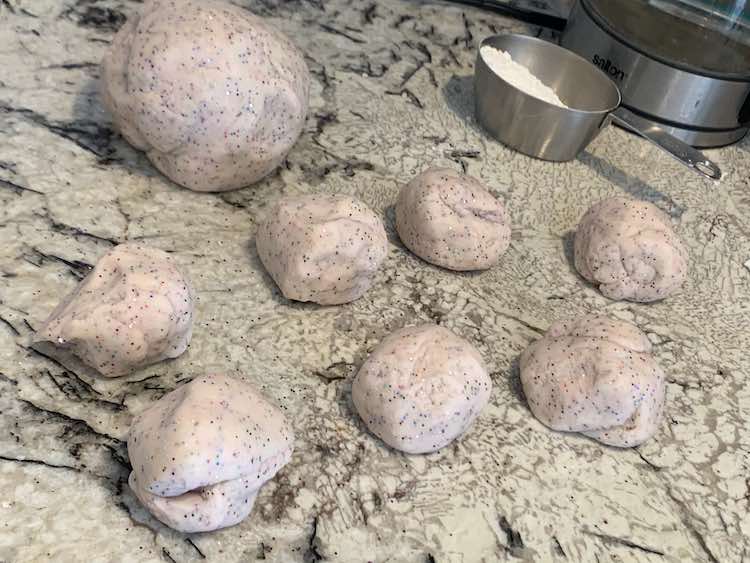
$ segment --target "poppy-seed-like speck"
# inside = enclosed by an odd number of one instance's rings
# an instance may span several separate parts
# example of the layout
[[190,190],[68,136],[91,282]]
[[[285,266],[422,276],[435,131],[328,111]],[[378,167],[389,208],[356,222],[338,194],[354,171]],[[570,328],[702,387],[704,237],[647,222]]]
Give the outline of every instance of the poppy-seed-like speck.
[[211,0],[152,0],[145,4],[140,15],[129,19],[115,37],[110,50],[103,60],[103,100],[120,132],[135,147],[144,151],[155,166],[176,183],[196,191],[225,191],[249,185],[265,177],[282,162],[302,132],[308,108],[310,75],[301,53],[290,40],[259,17],[228,3]]
[[309,301],[324,305],[340,304],[358,299],[371,287],[376,273],[387,253],[387,236],[381,219],[361,201],[346,195],[316,194],[283,198],[272,205],[258,228],[256,239],[258,254],[267,271],[287,298],[299,301]]
[[446,446],[466,431],[487,403],[491,393],[492,383],[479,352],[467,341],[443,327],[435,325],[402,328],[383,340],[369,356],[356,375],[352,385],[352,398],[357,411],[369,430],[394,449],[416,454],[434,452]]
[[128,438],[128,453],[132,467],[128,484],[143,505],[157,518],[171,528],[185,533],[209,531],[234,525],[244,519],[251,511],[259,489],[290,461],[293,449],[294,435],[281,411],[269,402],[249,384],[224,375],[210,375],[197,378],[164,396],[134,420]]
[[613,197],[597,203],[588,210],[579,223],[574,240],[574,260],[576,269],[588,281],[598,285],[603,295],[611,299],[650,302],[662,299],[676,292],[682,285],[687,275],[688,263],[687,250],[672,228],[668,216],[651,203],[620,197]]
[[511,230],[509,217],[502,203],[495,198],[479,180],[448,168],[430,168],[420,174],[401,189],[396,206],[396,226],[400,239],[413,253],[428,262],[452,270],[463,271],[487,269],[496,264],[509,245]]
[[194,313],[194,294],[190,280],[169,255],[161,250],[134,243],[124,243],[113,248],[98,261],[95,267],[70,295],[65,298],[37,332],[36,341],[48,341],[58,346],[68,349],[85,363],[109,378],[126,375],[142,367],[170,358],[176,358],[185,351],[191,339]]
[[595,315],[591,315],[572,321],[561,321],[553,325],[542,338],[527,348],[521,356],[520,364],[522,385],[532,413],[544,424],[554,430],[581,433],[609,445],[620,447],[633,447],[650,438],[658,430],[665,400],[665,379],[663,371],[651,355],[652,346],[646,335],[632,324]]

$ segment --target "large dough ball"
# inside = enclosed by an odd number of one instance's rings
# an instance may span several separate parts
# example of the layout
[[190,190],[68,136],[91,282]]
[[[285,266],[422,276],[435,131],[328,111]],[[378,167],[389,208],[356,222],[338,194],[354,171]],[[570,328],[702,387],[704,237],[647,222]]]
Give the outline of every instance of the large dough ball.
[[167,394],[134,420],[128,438],[128,454],[133,468],[129,478],[129,486],[146,508],[163,523],[181,532],[203,532],[234,525],[244,519],[250,512],[260,487],[274,476],[291,458],[294,436],[282,413],[251,386],[222,374],[197,378]]
[[545,425],[555,430],[581,433],[611,446],[630,447],[642,443],[655,433],[660,422],[665,398],[665,384],[663,372],[651,355],[651,345],[645,334],[628,322],[612,320],[602,316],[588,316],[571,322],[558,322],[540,339],[527,348],[521,356],[520,366],[523,389],[533,414]]
[[84,362],[106,376],[114,377],[128,374],[144,366],[181,355],[186,349],[191,338],[194,306],[194,296],[190,281],[168,254],[160,250],[134,243],[126,243],[114,247],[98,261],[95,267],[71,294],[66,297],[37,332],[36,340],[51,342],[70,351]]
[[387,238],[381,219],[362,202],[345,195],[320,195],[290,196],[274,203],[257,229],[256,244],[261,261],[284,295],[289,299],[314,302],[325,305],[346,303],[361,297],[372,284],[376,272],[387,253]]
[[396,206],[396,228],[403,243],[418,256],[431,263],[453,270],[476,270],[487,269],[496,264],[509,245],[511,231],[509,218],[502,204],[477,179],[446,168],[430,168],[420,174],[401,189]]
[[391,447],[409,453],[427,453],[441,449],[466,431],[489,400],[492,383],[479,353],[470,343],[437,324],[404,328],[391,334],[378,345],[359,370],[352,384],[352,398],[357,411],[368,428]]
[[103,97],[117,127],[131,144],[144,151],[156,167],[176,183],[197,191],[221,191],[235,189],[257,182],[280,164],[301,134],[308,107],[309,73],[300,51],[282,34],[248,11],[227,3],[208,0],[151,0],[145,4],[140,15],[130,18],[117,34],[103,62]]
[[683,283],[687,272],[687,251],[673,230],[668,217],[653,204],[621,197],[613,197],[597,203],[588,210],[579,223],[574,242],[574,254],[576,270],[588,281],[598,285],[602,294],[611,299],[650,302],[664,298],[678,290]]

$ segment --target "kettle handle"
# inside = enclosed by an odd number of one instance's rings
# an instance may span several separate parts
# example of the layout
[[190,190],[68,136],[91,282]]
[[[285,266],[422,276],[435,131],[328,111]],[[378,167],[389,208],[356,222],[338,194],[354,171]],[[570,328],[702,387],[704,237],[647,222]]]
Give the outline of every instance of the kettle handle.
[[610,114],[612,121],[636,133],[654,144],[696,172],[710,179],[719,180],[722,175],[720,168],[700,151],[674,137],[659,127],[651,124],[645,127],[635,114],[623,107],[619,107]]

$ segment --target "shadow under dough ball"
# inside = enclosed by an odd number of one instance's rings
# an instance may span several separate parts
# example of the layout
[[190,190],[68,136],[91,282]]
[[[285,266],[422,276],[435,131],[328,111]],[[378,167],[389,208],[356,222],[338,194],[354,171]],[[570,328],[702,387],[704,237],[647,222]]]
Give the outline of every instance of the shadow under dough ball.
[[581,220],[576,231],[574,243],[574,259],[576,270],[588,281],[597,285],[604,296],[616,300],[628,300],[638,302],[650,302],[662,299],[678,291],[686,278],[688,266],[687,250],[672,228],[668,216],[651,203],[620,197],[613,197],[597,203],[588,210]]
[[291,459],[294,439],[293,433],[281,411],[248,384],[224,375],[214,375],[197,378],[167,394],[134,420],[128,438],[128,454],[132,467],[128,484],[143,505],[157,518],[171,528],[186,533],[211,531],[237,524],[249,514],[261,486],[272,478]]
[[144,151],[155,166],[174,182],[197,191],[222,191],[235,189],[255,183],[270,173],[281,163],[301,134],[307,114],[310,76],[302,55],[287,37],[250,12],[228,3],[211,0],[151,0],[144,5],[140,14],[130,17],[117,34],[103,62],[102,88],[104,104],[112,115],[115,126],[134,147]]
[[317,194],[283,198],[272,205],[259,226],[256,237],[256,245],[261,261],[286,298],[299,301],[309,301],[324,305],[340,304],[356,300],[364,294],[372,284],[376,273],[387,253],[387,238],[383,224],[379,217],[363,203],[349,196]]
[[373,351],[361,367],[352,384],[352,397],[356,410],[370,431],[394,449],[416,454],[436,451],[446,446],[465,432],[488,402],[491,393],[492,383],[479,353],[469,342],[437,324],[402,328],[386,337]]
[[593,315],[570,321],[562,321],[553,325],[542,338],[530,345],[523,353],[520,360],[521,380],[525,396],[535,417],[553,430],[581,433],[609,445],[620,447],[632,447],[644,442],[655,433],[661,420],[665,396],[665,380],[663,371],[651,355],[652,346],[646,335],[632,324]]
[[451,270],[462,271],[487,269],[496,264],[509,245],[511,231],[509,218],[503,205],[476,179],[448,168],[428,168],[401,189],[396,206],[396,226],[400,239],[413,253],[428,262]]
[[52,313],[35,335],[35,341],[47,341],[69,350],[86,364],[108,377],[126,375],[142,367],[170,358],[176,358],[185,351],[191,339],[194,309],[194,293],[189,279],[176,264],[170,255],[161,250],[132,243],[124,243],[113,248],[99,260],[94,268]]

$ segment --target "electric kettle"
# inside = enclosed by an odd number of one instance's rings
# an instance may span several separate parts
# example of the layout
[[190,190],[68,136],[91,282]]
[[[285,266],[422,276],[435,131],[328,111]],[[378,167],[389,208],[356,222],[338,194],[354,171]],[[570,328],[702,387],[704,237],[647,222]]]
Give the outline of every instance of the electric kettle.
[[644,126],[657,125],[684,142],[701,147],[712,147],[730,144],[742,138],[750,127],[750,0],[578,0],[571,12],[561,39],[562,46],[586,58],[609,76],[621,90],[623,105],[634,113]]

